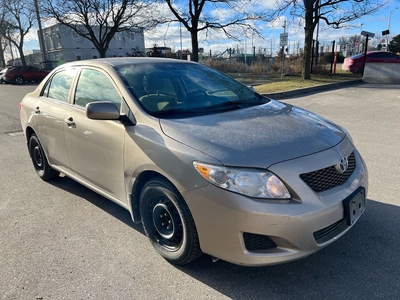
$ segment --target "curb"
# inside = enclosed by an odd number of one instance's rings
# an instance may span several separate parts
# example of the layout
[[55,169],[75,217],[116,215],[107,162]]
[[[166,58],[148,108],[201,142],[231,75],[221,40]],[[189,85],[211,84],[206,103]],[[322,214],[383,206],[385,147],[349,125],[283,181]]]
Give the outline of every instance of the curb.
[[320,85],[304,88],[293,90],[281,92],[271,93],[267,93],[269,94],[264,93],[261,95],[268,97],[268,98],[277,99],[277,100],[301,95],[309,93],[313,93],[332,89],[336,89],[355,84],[360,83],[364,82],[363,81],[362,79],[354,79],[356,80],[351,80],[347,81],[332,83]]

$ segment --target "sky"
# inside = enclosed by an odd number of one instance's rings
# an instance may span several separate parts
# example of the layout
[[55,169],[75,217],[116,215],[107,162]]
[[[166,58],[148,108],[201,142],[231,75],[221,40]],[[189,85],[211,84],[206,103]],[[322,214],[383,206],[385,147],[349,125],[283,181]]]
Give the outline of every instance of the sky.
[[[199,35],[199,47],[204,48],[204,52],[208,57],[210,50],[213,55],[222,53],[228,48],[235,48],[242,52],[252,53],[253,46],[256,47],[256,53],[262,52],[276,54],[279,50],[279,37],[283,30],[283,25],[286,18],[282,16],[274,22],[257,25],[262,34],[262,38],[251,32],[247,32],[247,36],[242,35],[239,41],[227,39],[223,34],[205,35],[202,31]],[[327,28],[321,24],[318,31],[318,38],[320,45],[329,44],[335,39],[337,43],[341,37],[348,36],[353,36],[364,31],[373,32],[376,36],[370,43],[378,44],[382,39],[382,31],[389,29],[389,16],[390,18],[390,38],[400,33],[400,0],[389,0],[388,6],[379,10],[376,14],[366,16],[349,24],[349,28],[331,29]],[[167,26],[160,26],[151,31],[145,31],[145,47],[149,48],[155,45],[169,47],[176,51],[181,49],[181,39],[182,41],[182,49],[191,49],[190,34],[176,22]],[[288,17],[286,31],[289,35],[288,42],[289,53],[295,53],[304,43],[304,30],[297,25],[290,24]],[[33,30],[25,40],[25,50],[39,49],[39,45],[36,30]],[[275,0],[262,0],[272,5]],[[314,38],[317,39],[317,29],[314,34]],[[164,7],[164,13],[170,13]]]

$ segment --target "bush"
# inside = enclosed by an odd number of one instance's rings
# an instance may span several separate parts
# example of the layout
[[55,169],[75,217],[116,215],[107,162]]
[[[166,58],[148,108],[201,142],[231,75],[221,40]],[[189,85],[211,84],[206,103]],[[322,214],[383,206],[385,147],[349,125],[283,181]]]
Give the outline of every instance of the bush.
[[[257,75],[280,75],[282,66],[281,63],[281,57],[278,56],[274,58],[256,57],[253,63],[253,61],[249,59],[246,65],[242,59],[243,58],[235,59],[237,58],[227,59],[212,59],[208,58],[203,60],[203,64],[207,65],[224,73],[245,73]],[[286,56],[284,64],[284,75],[302,75],[303,57],[300,55],[294,55],[292,56]],[[325,53],[320,56],[317,66],[314,59],[314,64],[312,68],[312,73],[317,74],[330,74],[331,54]],[[344,57],[340,54],[337,55],[337,63],[343,63]]]

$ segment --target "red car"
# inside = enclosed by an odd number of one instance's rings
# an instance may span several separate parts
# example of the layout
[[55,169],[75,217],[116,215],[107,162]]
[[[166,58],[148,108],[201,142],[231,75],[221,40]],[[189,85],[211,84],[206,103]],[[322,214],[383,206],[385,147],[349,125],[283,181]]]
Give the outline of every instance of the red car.
[[39,82],[41,81],[48,75],[49,71],[43,70],[33,66],[15,66],[8,68],[4,74],[3,75],[3,80],[7,83],[22,84],[25,82],[33,82],[31,81]]
[[[396,53],[385,51],[367,51],[366,63],[400,63],[400,57]],[[362,73],[363,69],[364,52],[345,59],[342,65],[342,70],[349,71],[353,73]]]

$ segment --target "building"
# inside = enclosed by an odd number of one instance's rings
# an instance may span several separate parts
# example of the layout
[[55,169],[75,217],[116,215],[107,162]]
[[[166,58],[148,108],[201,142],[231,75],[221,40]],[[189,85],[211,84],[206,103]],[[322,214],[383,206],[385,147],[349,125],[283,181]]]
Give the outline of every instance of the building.
[[[76,34],[77,33],[65,25],[59,24],[42,29],[43,33],[45,48],[46,62],[43,62],[43,57],[40,50],[34,50],[29,52],[25,55],[25,59],[28,65],[35,65],[47,69],[51,69],[62,63],[71,61],[98,58],[101,57],[92,42]],[[145,56],[145,51],[144,34],[142,28],[136,28],[128,31],[116,33],[111,41],[105,57]],[[7,61],[7,65],[21,65],[21,59],[18,57],[11,60]]]
[[[59,64],[63,62],[96,58],[100,57],[98,52],[91,41],[80,36],[70,28],[62,24],[57,24],[43,29],[43,33],[46,58],[48,62]],[[106,56],[107,57],[145,56],[144,32],[142,28],[136,28],[128,31],[116,33],[111,41]]]

